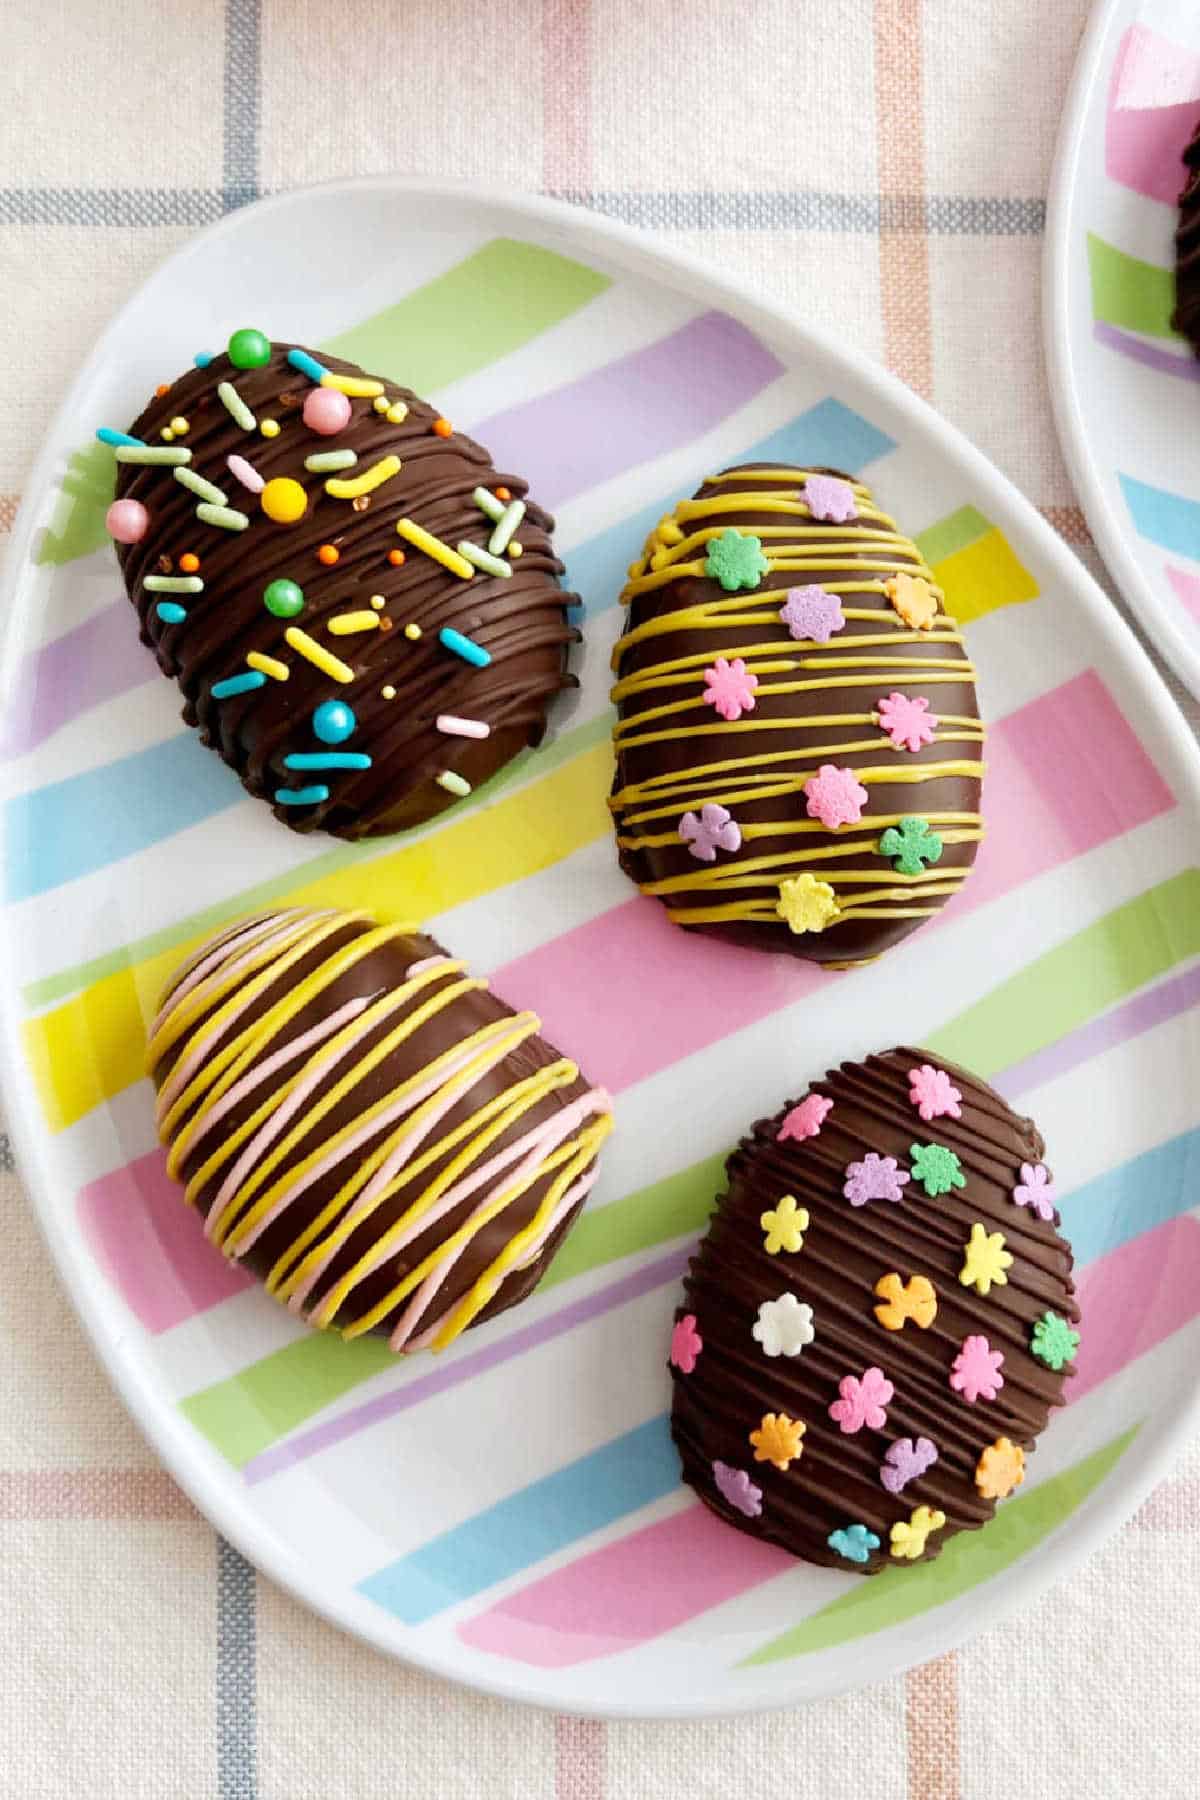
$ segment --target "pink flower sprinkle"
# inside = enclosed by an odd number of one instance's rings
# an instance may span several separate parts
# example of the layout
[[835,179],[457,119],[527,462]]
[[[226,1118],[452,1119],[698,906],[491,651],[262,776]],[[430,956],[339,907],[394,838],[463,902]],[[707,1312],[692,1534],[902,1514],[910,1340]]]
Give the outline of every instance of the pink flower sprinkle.
[[819,768],[817,775],[809,778],[804,788],[808,817],[818,819],[831,831],[843,826],[856,824],[861,820],[863,807],[868,799],[867,790],[856,779],[852,770],[824,763]]
[[729,1505],[751,1518],[759,1517],[762,1510],[762,1490],[753,1483],[747,1471],[733,1468],[716,1459],[712,1465],[714,1482],[719,1492]]
[[669,1363],[685,1374],[692,1374],[703,1345],[703,1341],[697,1330],[696,1319],[693,1314],[686,1314],[674,1324],[672,1333],[669,1356]]
[[813,519],[837,523],[843,523],[858,516],[854,492],[850,483],[833,476],[813,474],[808,476],[803,491],[803,497],[808,506]]
[[839,598],[816,584],[791,588],[787,592],[784,605],[780,610],[779,619],[787,626],[792,639],[827,643],[833,635],[844,628],[846,621]]
[[949,1116],[957,1120],[961,1118],[961,1092],[954,1086],[946,1072],[924,1064],[908,1072],[910,1087],[909,1100],[917,1109],[921,1118],[928,1123],[939,1116]]
[[703,697],[706,704],[713,706],[726,721],[735,723],[743,711],[753,711],[755,707],[754,692],[758,685],[758,677],[747,671],[744,659],[738,658],[730,662],[722,657],[717,657],[713,666],[704,670],[705,692]]
[[910,1171],[900,1169],[895,1158],[868,1152],[863,1159],[847,1165],[845,1172],[847,1178],[842,1191],[853,1207],[859,1207],[873,1200],[900,1201],[903,1197],[902,1189],[910,1178]]
[[933,742],[938,719],[929,709],[930,703],[924,696],[907,696],[897,691],[879,700],[877,708],[880,725],[888,735],[895,748],[915,752],[924,745]]
[[840,1399],[829,1406],[829,1414],[844,1434],[854,1434],[865,1425],[872,1429],[882,1429],[886,1424],[886,1407],[894,1395],[894,1386],[879,1367],[865,1369],[861,1379],[847,1374],[839,1383]]
[[1053,1216],[1057,1194],[1056,1185],[1044,1165],[1023,1163],[1020,1170],[1021,1183],[1014,1188],[1013,1199],[1017,1205],[1031,1208],[1043,1220],[1049,1221]]
[[938,1451],[932,1441],[920,1435],[915,1441],[911,1437],[897,1440],[889,1447],[880,1470],[880,1482],[891,1494],[898,1494],[908,1482],[917,1478],[938,1460]]
[[952,1365],[949,1381],[951,1388],[961,1393],[967,1402],[973,1404],[982,1396],[986,1400],[993,1400],[1004,1385],[1004,1377],[999,1373],[1005,1359],[1003,1353],[992,1350],[986,1336],[972,1334],[963,1340],[961,1348]]
[[777,1134],[777,1142],[790,1140],[801,1141],[817,1136],[826,1117],[832,1109],[834,1103],[823,1095],[812,1093],[790,1110],[786,1115]]
[[741,847],[741,829],[726,808],[714,803],[703,805],[699,816],[693,811],[686,812],[681,818],[678,830],[679,838],[687,844],[691,855],[699,860],[709,863],[715,861],[718,848],[734,853]]

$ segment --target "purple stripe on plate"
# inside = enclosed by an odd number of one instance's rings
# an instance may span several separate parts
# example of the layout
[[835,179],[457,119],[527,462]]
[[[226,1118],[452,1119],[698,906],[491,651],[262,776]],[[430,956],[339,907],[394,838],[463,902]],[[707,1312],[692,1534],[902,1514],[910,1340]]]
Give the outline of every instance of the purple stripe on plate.
[[148,651],[139,643],[129,602],[119,598],[69,632],[26,654],[14,682],[12,710],[1,735],[4,749],[10,754],[22,754],[36,748],[76,716],[154,678],[157,666]]
[[1200,963],[1183,973],[1142,992],[993,1078],[996,1086],[1006,1097],[1019,1094],[1074,1070],[1087,1061],[1134,1038],[1200,1003]]
[[784,372],[781,362],[736,319],[710,311],[671,334],[550,393],[503,411],[471,427],[471,434],[487,446],[497,464],[526,476],[538,501],[552,508],[628,469],[683,447],[714,428]]
[[1184,347],[1182,354],[1160,348],[1103,321],[1095,321],[1093,331],[1096,341],[1134,361],[1161,372],[1192,381],[1200,381],[1200,360],[1191,356]]
[[390,1391],[325,1421],[251,1459],[242,1470],[245,1481],[251,1486],[324,1450],[367,1427],[398,1414],[468,1380],[485,1373],[522,1354],[682,1276],[693,1248],[690,1242],[684,1249],[677,1249],[612,1284],[561,1309],[470,1356],[454,1358],[397,1390]]

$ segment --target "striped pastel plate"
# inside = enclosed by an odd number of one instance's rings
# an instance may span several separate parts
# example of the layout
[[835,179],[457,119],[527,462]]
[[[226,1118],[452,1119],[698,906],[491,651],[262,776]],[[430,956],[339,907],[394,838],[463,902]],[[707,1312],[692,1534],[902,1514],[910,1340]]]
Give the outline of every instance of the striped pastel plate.
[[[1200,1192],[1200,757],[1147,661],[1085,572],[1002,476],[907,392],[712,274],[615,225],[545,202],[377,178],[280,197],[233,215],[176,254],[117,318],[55,423],[13,538],[4,664],[4,1095],[26,1174],[66,1284],[128,1406],[193,1499],[246,1556],[332,1619],[393,1653],[495,1693],[595,1713],[681,1715],[772,1706],[870,1681],[943,1651],[1069,1569],[1140,1501],[1196,1418],[1200,1311]],[[179,724],[179,699],[138,643],[101,522],[113,472],[91,429],[131,417],[148,388],[244,323],[331,348],[431,393],[558,513],[571,583],[585,598],[581,684],[548,745],[442,819],[405,838],[355,847],[288,835]],[[680,1485],[667,1431],[666,1335],[681,1273],[733,1140],[829,1064],[900,1039],[971,1064],[1044,1124],[1082,1277],[1086,1333],[1071,1403],[1050,1425],[1024,1487],[986,1532],[958,1537],[938,1561],[871,1579],[803,1567],[719,1524]],[[974,878],[939,918],[878,964],[838,977],[684,935],[619,876],[609,833],[608,667],[623,571],[652,520],[716,466],[763,457],[860,471],[918,538],[969,638],[991,727],[985,841]],[[312,1335],[210,1251],[164,1176],[140,1062],[144,1023],[168,970],[202,934],[254,906],[282,900],[371,905],[390,916],[418,913],[617,1095],[618,1125],[585,1215],[533,1299],[434,1357],[393,1360],[379,1344]]]
[[1118,585],[1161,653],[1196,695],[1200,695],[1200,361],[1170,325],[1174,304],[1174,235],[1183,176],[1182,152],[1200,120],[1200,7],[1195,0],[1099,0],[1080,52],[1057,151],[1048,209],[1044,272],[1044,334],[1059,436],[1089,527]]

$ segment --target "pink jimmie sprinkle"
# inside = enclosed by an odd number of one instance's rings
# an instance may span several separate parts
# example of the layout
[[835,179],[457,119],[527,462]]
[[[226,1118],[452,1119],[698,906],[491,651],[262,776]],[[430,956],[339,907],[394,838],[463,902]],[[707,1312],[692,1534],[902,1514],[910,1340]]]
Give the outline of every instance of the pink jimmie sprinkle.
[[874,1366],[865,1370],[861,1378],[850,1375],[843,1377],[839,1384],[840,1399],[829,1406],[829,1414],[844,1434],[852,1434],[866,1426],[872,1429],[882,1429],[886,1424],[886,1408],[894,1396],[894,1386],[879,1367]]
[[678,829],[679,838],[687,845],[691,855],[701,861],[710,863],[715,861],[718,848],[732,853],[739,849],[742,841],[740,828],[727,809],[714,803],[703,805],[699,816],[691,810],[682,815]]
[[733,1468],[716,1459],[712,1465],[714,1481],[718,1490],[727,1503],[749,1517],[754,1518],[760,1516],[762,1509],[762,1490],[754,1484],[745,1470]]
[[981,1335],[970,1335],[963,1340],[961,1348],[952,1365],[949,1381],[951,1388],[960,1393],[968,1403],[975,1404],[980,1397],[993,1401],[1005,1382],[1000,1372],[1005,1359],[1003,1353],[992,1350],[987,1338]]
[[669,1363],[685,1374],[692,1373],[704,1343],[697,1329],[696,1319],[693,1314],[686,1314],[674,1324],[669,1353]]
[[722,657],[716,657],[714,665],[704,670],[705,692],[703,697],[705,703],[714,707],[725,721],[735,722],[743,711],[752,711],[755,707],[754,693],[758,685],[758,677],[747,670],[744,660],[738,657],[731,662]]
[[823,1095],[812,1093],[787,1113],[777,1134],[777,1142],[790,1140],[801,1141],[817,1136],[823,1123],[833,1106],[833,1102]]
[[251,493],[258,494],[263,491],[265,484],[262,477],[244,457],[232,453],[226,458],[228,468],[238,482]]
[[946,1072],[926,1064],[907,1072],[910,1085],[909,1098],[923,1120],[929,1122],[939,1116],[948,1116],[957,1120],[961,1118],[961,1092],[954,1086]]
[[490,727],[486,722],[453,715],[443,714],[437,716],[436,725],[439,732],[448,735],[461,736],[476,739],[486,739],[490,734]]
[[817,819],[830,830],[860,822],[868,796],[867,789],[857,781],[852,770],[824,763],[816,775],[807,781],[804,788],[808,817]]
[[923,696],[907,696],[896,691],[879,700],[877,710],[880,724],[895,748],[916,752],[924,745],[933,742],[938,719],[929,709],[930,702]]
[[1057,1190],[1048,1170],[1041,1164],[1034,1165],[1023,1163],[1020,1170],[1021,1182],[1013,1190],[1013,1201],[1018,1205],[1031,1208],[1042,1220],[1050,1220],[1053,1216],[1057,1194]]

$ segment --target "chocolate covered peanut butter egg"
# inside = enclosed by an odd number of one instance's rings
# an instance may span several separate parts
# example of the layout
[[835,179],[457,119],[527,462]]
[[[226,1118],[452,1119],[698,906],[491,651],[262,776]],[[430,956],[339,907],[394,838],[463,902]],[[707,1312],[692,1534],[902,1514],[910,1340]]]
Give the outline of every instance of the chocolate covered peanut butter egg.
[[548,709],[558,691],[575,683],[566,666],[574,631],[551,540],[553,520],[528,498],[525,480],[496,472],[488,452],[411,391],[334,358],[239,330],[226,349],[159,389],[127,433],[101,429],[118,462],[117,496],[107,519],[144,641],[185,695],[184,719],[291,828],[356,838],[396,832],[452,806],[544,733]]
[[1060,1234],[1055,1185],[1039,1131],[984,1083],[927,1051],[902,1047],[832,1071],[773,1118],[758,1122],[727,1161],[727,1186],[688,1273],[671,1340],[672,1426],[686,1481],[721,1518],[808,1561],[866,1573],[934,1558],[954,1533],[986,1526],[1005,1499],[1021,1487],[1035,1442],[1063,1397],[1079,1341],[1070,1248]]
[[750,464],[714,475],[654,528],[625,588],[626,630],[614,649],[617,767],[611,803],[622,868],[684,928],[818,962],[845,965],[871,959],[937,913],[967,879],[981,836],[982,728],[976,702],[974,669],[931,569],[862,482],[828,470]]
[[273,1296],[311,1324],[352,1338],[369,1332],[387,1336],[394,1351],[441,1348],[470,1326],[513,1306],[534,1288],[597,1178],[596,1156],[612,1125],[608,1096],[540,1037],[537,1016],[514,1011],[431,939],[360,913],[295,909],[263,913],[231,926],[196,953],[169,985],[151,1029],[146,1063],[157,1088],[157,1122],[171,1172],[201,1215],[212,1245],[259,1276]]

